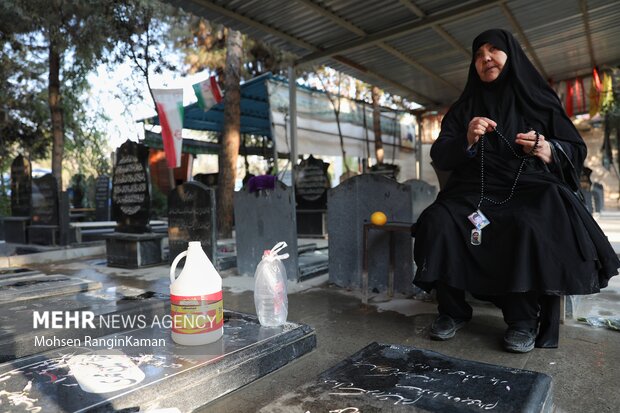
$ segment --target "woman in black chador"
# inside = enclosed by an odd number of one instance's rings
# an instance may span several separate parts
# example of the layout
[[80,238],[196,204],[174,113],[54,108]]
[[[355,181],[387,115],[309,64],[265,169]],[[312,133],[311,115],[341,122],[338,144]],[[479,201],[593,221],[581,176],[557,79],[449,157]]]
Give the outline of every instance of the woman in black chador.
[[444,117],[440,134],[430,151],[434,166],[441,170],[451,170],[452,174],[433,205],[423,212],[416,227],[415,258],[418,267],[414,283],[427,291],[437,288],[439,317],[431,325],[431,339],[447,340],[472,317],[472,310],[465,300],[465,290],[478,298],[490,301],[501,308],[508,328],[504,337],[504,346],[509,351],[526,352],[535,347],[557,347],[557,320],[560,295],[597,293],[617,271],[620,263],[606,237],[586,209],[578,194],[578,179],[586,154],[586,146],[570,119],[566,115],[556,94],[533,66],[516,40],[508,31],[494,29],[483,32],[472,43],[473,56],[465,89]]

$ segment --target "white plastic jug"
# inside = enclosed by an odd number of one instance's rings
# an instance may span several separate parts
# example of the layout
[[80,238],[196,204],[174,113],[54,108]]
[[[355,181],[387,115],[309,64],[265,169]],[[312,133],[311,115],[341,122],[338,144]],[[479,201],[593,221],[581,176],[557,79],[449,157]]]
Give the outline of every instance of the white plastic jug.
[[[171,298],[172,338],[176,343],[183,345],[201,345],[216,341],[223,336],[223,316],[222,279],[209,259],[202,249],[200,241],[190,241],[187,250],[179,254],[174,260],[170,269],[171,284],[170,289]],[[186,257],[185,265],[179,277],[175,279],[175,272],[177,264],[184,257]]]

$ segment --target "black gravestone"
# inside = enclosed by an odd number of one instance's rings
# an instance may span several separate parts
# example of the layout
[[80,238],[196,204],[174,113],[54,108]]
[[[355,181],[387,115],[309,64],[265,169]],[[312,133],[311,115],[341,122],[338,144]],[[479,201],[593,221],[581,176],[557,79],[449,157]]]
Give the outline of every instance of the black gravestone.
[[21,216],[30,217],[31,213],[31,195],[32,189],[31,166],[30,162],[21,155],[18,155],[11,165],[11,210],[12,216]]
[[58,225],[58,186],[55,177],[51,174],[47,174],[39,178],[34,178],[32,188],[32,210],[31,221],[33,225]]
[[150,207],[150,185],[148,171],[148,148],[144,145],[127,140],[124,144],[119,147],[116,152],[116,162],[113,175],[112,204],[114,216],[117,222],[116,232],[127,233],[143,233],[149,231]]
[[213,190],[198,182],[188,182],[178,186],[168,194],[168,215],[169,261],[173,261],[179,253],[187,250],[189,241],[200,241],[203,248],[211,261],[215,264],[216,252],[216,231],[215,195]]
[[420,215],[429,205],[433,203],[437,195],[437,188],[422,180],[414,179],[410,179],[402,183],[411,187],[413,214],[413,220],[416,222]]
[[148,169],[148,148],[144,145],[127,140],[116,152],[116,162],[112,182],[112,212],[117,224],[114,233],[102,236],[106,241],[106,247],[107,265],[111,267],[130,268],[137,268],[161,264],[162,258],[162,241],[166,234],[151,232],[149,227],[150,211],[150,183]]
[[261,260],[264,250],[270,249],[279,242],[283,241],[287,243],[287,247],[281,253],[289,253],[289,258],[282,260],[289,280],[299,281],[300,273],[298,265],[297,236],[295,222],[295,210],[292,189],[280,181],[275,181],[275,189],[261,189],[251,193],[249,185],[234,193],[234,209],[236,234],[237,266],[238,272],[242,275],[253,276],[257,266]]
[[193,177],[194,181],[195,181],[199,182],[208,187],[217,187],[219,178],[219,173],[201,173],[197,174]]
[[[354,288],[361,286],[361,279],[364,249],[363,240],[364,224],[369,222],[373,212],[378,211],[385,213],[389,223],[413,223],[413,213],[411,187],[380,175],[363,174],[348,179],[329,191],[328,196],[329,270],[330,281],[341,287]],[[407,294],[413,292],[412,278],[413,272],[413,242],[410,232],[392,232],[377,227],[368,232],[368,265],[369,287],[381,291],[388,291],[388,275],[390,271],[390,238],[393,238],[394,291]]]
[[376,164],[369,168],[368,173],[373,174],[381,175],[387,177],[391,179],[396,180],[400,171],[400,167],[395,164],[384,163]]
[[85,179],[83,174],[75,174],[72,179],[73,184],[72,185],[72,191],[73,191],[72,195],[71,204],[73,208],[84,208],[84,199]]
[[47,245],[57,245],[60,241],[59,232],[60,214],[58,186],[56,179],[52,174],[47,174],[41,177],[33,179],[32,190],[32,199],[31,224],[28,228],[28,235],[29,243]]
[[102,236],[106,241],[106,250],[107,264],[109,267],[128,268],[138,268],[159,265],[162,263],[162,241],[165,236],[163,233],[155,233],[151,232],[138,234],[128,233],[120,233],[116,232],[111,234],[106,234]]
[[327,191],[331,187],[329,178],[327,171],[329,164],[317,159],[311,155],[296,167],[295,187],[297,228],[298,236],[303,237],[321,237],[326,235],[326,221]]
[[326,208],[327,200],[327,191],[330,187],[329,177],[327,171],[329,164],[317,159],[310,155],[308,158],[300,162],[296,169],[295,186],[295,196],[298,209],[322,210]]
[[31,166],[30,162],[21,155],[15,158],[11,166],[11,180],[10,184],[11,190],[11,217],[1,217],[4,228],[4,239],[9,243],[26,244],[28,241],[27,228],[29,224],[31,211],[31,193],[32,189]]
[[97,178],[95,185],[95,221],[108,221],[111,219],[110,212],[110,177],[103,175]]
[[373,343],[320,375],[317,380],[281,397],[262,409],[261,413],[281,413],[293,411],[328,412],[409,412],[413,411],[458,413],[492,411],[507,413],[527,412],[535,413],[552,411],[552,378],[542,373],[453,358],[431,351],[404,346]]

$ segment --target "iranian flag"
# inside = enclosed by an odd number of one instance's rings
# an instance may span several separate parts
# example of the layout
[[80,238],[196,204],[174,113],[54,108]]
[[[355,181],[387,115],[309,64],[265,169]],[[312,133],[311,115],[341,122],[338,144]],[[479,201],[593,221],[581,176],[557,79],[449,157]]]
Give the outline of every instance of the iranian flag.
[[211,76],[210,78],[203,81],[192,86],[197,97],[199,106],[206,111],[216,104],[222,102],[222,93],[216,80],[214,76]]
[[183,89],[151,89],[155,100],[158,114],[162,131],[162,137],[165,154],[167,162],[169,168],[178,168],[181,164],[183,115],[184,111],[183,106]]

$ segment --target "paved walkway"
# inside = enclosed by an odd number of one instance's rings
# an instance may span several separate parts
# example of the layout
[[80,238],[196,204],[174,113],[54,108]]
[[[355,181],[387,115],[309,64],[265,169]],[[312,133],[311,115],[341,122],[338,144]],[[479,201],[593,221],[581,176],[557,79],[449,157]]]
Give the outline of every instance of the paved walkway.
[[[607,328],[593,326],[575,319],[567,320],[560,330],[560,347],[556,349],[536,349],[526,354],[513,354],[503,351],[501,342],[505,327],[501,314],[496,308],[480,302],[473,302],[474,318],[454,339],[444,342],[431,341],[428,337],[429,327],[436,314],[436,303],[400,296],[389,300],[383,296],[374,296],[368,306],[362,305],[359,292],[345,290],[329,284],[327,275],[296,285],[289,292],[289,320],[310,325],[317,331],[318,349],[288,365],[226,396],[204,408],[203,412],[253,412],[285,393],[316,377],[323,371],[374,341],[406,345],[436,351],[450,356],[536,371],[550,375],[554,382],[554,412],[605,412],[614,413],[620,411],[620,393],[616,390],[620,377],[620,332]],[[99,256],[46,264],[27,264],[47,273],[61,273],[99,281],[107,288],[122,285],[143,290],[167,292],[169,284],[167,266],[135,270],[112,269],[105,266],[105,257]],[[611,286],[599,294],[583,297],[576,315],[590,319],[620,317],[620,276],[612,278]],[[234,276],[234,271],[224,271],[224,301],[226,309],[254,313],[252,278]],[[604,212],[595,217],[619,253],[620,251],[620,212]]]

